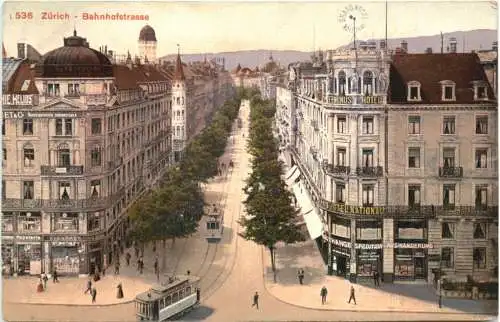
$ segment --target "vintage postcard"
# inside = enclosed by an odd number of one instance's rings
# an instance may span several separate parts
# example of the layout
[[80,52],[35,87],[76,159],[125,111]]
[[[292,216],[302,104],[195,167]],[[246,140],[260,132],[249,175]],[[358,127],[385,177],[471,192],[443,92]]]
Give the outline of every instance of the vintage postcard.
[[377,1],[269,2],[105,1],[4,1],[2,8],[2,130],[1,207],[2,321],[157,321],[176,320],[228,322],[245,321],[482,321],[496,319],[498,312],[498,30],[497,1]]

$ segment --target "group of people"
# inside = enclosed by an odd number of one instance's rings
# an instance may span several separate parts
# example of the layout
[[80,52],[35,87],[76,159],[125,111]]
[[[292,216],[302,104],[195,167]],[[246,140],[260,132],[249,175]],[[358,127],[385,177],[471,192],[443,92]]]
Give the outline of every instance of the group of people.
[[227,173],[234,168],[234,164],[232,160],[231,159],[227,165],[223,162],[219,162],[217,170],[218,175],[221,176],[224,174],[227,176]]
[[[322,305],[326,304],[328,291],[326,287],[327,286],[323,286],[320,292],[321,299]],[[353,285],[351,285],[350,288],[350,294],[349,299],[347,303],[351,303],[351,301],[354,301],[355,306],[357,303],[356,304],[355,290]]]
[[[37,286],[37,292],[43,292],[47,290],[47,282],[49,278],[47,274],[44,272],[42,272],[39,279]],[[56,270],[55,268],[52,274],[53,283],[59,283],[57,268]]]
[[[95,303],[96,301],[97,291],[95,285],[93,285],[92,281],[93,280],[89,278],[87,282],[86,290],[84,291],[84,295],[85,294],[89,293],[91,295],[92,303]],[[122,299],[124,297],[123,288],[122,284],[120,282],[117,286],[117,297],[118,299]]]

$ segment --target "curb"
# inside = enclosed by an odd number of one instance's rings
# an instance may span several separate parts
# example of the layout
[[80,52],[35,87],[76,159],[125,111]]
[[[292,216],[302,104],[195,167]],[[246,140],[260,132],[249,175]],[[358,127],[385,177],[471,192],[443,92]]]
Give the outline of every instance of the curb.
[[48,303],[32,302],[34,303],[26,302],[16,302],[8,301],[4,302],[7,304],[22,305],[26,305],[47,306],[54,306],[75,307],[106,307],[122,305],[128,305],[134,302],[134,300],[129,300],[122,302],[118,303],[102,304],[73,304],[59,303],[61,304],[55,303]]
[[264,287],[265,291],[275,299],[284,304],[290,305],[298,308],[311,310],[324,311],[348,312],[367,313],[401,313],[424,314],[437,314],[460,315],[492,315],[497,316],[499,312],[450,312],[428,311],[403,310],[393,309],[367,310],[344,309],[326,308],[319,308],[302,305],[290,302],[283,300],[271,292],[268,287],[268,283],[266,279],[266,273],[264,261],[264,248],[262,245],[261,248],[262,266],[264,281]]

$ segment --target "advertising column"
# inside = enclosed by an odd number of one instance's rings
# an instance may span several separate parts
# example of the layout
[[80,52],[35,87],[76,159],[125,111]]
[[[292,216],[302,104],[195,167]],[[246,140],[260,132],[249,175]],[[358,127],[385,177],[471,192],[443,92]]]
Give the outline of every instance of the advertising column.
[[351,219],[351,250],[350,255],[351,253],[350,260],[350,274],[349,279],[350,281],[355,283],[356,281],[356,270],[357,272],[356,260],[357,256],[356,255],[356,221],[355,219]]
[[382,278],[385,283],[392,283],[394,279],[394,250],[392,246],[394,242],[394,224],[393,219],[383,219],[383,273]]

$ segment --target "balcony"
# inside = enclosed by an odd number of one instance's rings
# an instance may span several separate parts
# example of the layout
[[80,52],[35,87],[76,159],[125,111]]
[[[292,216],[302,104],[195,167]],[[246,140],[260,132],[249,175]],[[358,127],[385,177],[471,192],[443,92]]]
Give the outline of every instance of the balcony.
[[323,166],[327,174],[334,176],[346,176],[350,174],[350,167],[348,166],[342,166],[338,165],[334,166],[333,164],[327,164]]
[[439,177],[446,178],[462,178],[463,176],[463,167],[440,167],[439,170]]
[[48,211],[65,211],[69,212],[82,211],[93,211],[97,209],[101,209],[110,207],[114,201],[123,196],[123,192],[121,195],[117,193],[116,195],[109,197],[94,198],[74,200],[75,199],[63,200],[56,199],[52,200],[32,199],[33,200],[21,199],[7,198],[2,200],[2,209],[6,211],[40,210],[41,209]]
[[83,166],[79,165],[59,166],[52,166],[42,165],[41,168],[41,175],[63,175],[61,176],[70,175],[82,175],[83,173]]
[[371,166],[369,167],[357,167],[356,172],[357,175],[361,177],[379,177],[383,176],[383,167],[381,166]]

